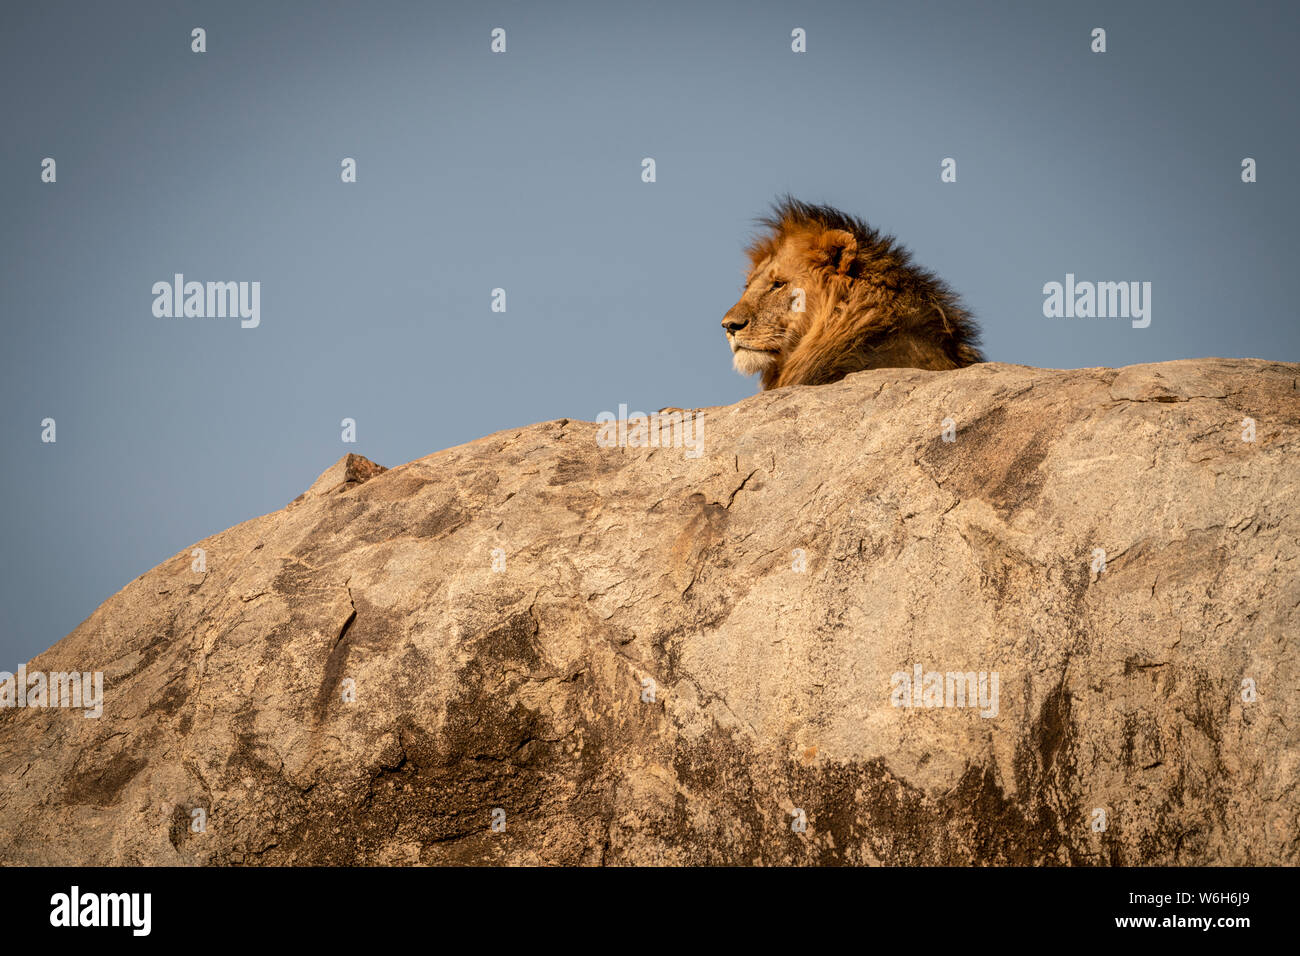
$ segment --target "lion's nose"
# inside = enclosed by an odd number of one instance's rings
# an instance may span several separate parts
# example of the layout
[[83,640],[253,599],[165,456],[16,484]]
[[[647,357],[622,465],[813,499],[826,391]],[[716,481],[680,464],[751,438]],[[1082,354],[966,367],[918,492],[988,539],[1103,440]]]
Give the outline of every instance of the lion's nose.
[[749,318],[735,318],[728,314],[722,321],[723,328],[730,332],[735,333],[747,326],[749,322]]

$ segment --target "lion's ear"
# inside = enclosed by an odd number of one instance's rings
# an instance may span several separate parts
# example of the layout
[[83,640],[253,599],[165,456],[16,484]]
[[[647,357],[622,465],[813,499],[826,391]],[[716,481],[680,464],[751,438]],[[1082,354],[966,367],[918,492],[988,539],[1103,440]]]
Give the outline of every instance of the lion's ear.
[[834,270],[840,274],[846,274],[852,265],[857,249],[857,238],[847,230],[834,229],[823,232],[816,240],[815,247],[823,266]]

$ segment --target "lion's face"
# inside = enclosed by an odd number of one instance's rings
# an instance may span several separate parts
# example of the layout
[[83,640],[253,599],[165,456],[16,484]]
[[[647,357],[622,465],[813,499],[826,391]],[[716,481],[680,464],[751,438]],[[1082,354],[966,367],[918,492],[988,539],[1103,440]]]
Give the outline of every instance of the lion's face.
[[765,228],[745,249],[750,265],[743,292],[722,321],[737,372],[759,376],[761,389],[825,384],[866,369],[902,367],[947,370],[985,361],[978,347],[978,328],[952,291],[933,274],[912,265],[909,253],[892,238],[831,207],[806,204],[787,196],[774,205],[772,213],[756,221]]
[[813,284],[806,253],[794,239],[789,239],[753,267],[747,276],[746,285],[739,301],[728,310],[722,322],[728,342],[733,352],[733,365],[738,372],[747,375],[763,373],[780,364],[782,358],[797,343],[804,312],[792,311],[801,290],[806,294]]

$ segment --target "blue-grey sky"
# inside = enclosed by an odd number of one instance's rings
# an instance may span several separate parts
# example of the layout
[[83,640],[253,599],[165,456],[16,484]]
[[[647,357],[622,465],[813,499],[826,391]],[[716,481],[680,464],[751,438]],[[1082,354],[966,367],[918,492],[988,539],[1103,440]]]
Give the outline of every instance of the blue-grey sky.
[[[283,506],[347,450],[392,466],[501,429],[559,417],[592,420],[604,410],[733,404],[757,387],[734,373],[719,322],[737,295],[752,221],[779,192],[838,206],[896,235],[956,289],[983,324],[990,359],[1048,367],[1110,366],[1209,355],[1300,360],[1300,333],[1291,299],[1300,180],[1286,164],[1300,154],[1296,99],[1300,7],[1292,3],[730,2],[222,2],[6,3],[0,13],[0,205],[3,449],[0,669],[11,669],[59,639],[129,580],[211,533]],[[1043,284],[1078,279],[1152,282],[1152,324],[1044,318]],[[179,272],[191,280],[261,282],[260,326],[244,330],[237,319],[155,318],[151,287]],[[342,158],[357,159],[358,182],[340,182]],[[357,420],[357,443],[341,443],[342,418]],[[1258,161],[1258,182],[1241,182],[1242,158]],[[939,181],[943,158],[957,160],[957,182]],[[192,28],[206,29],[207,53],[191,52]],[[807,53],[791,52],[793,28],[807,30]],[[1091,53],[1093,27],[1106,29],[1106,53]],[[490,52],[493,28],[506,29],[506,53]],[[642,158],[655,158],[657,182],[641,182]],[[57,182],[41,182],[43,158],[56,159]],[[44,418],[57,420],[57,442],[40,441]],[[496,287],[506,289],[506,313],[489,308]]]

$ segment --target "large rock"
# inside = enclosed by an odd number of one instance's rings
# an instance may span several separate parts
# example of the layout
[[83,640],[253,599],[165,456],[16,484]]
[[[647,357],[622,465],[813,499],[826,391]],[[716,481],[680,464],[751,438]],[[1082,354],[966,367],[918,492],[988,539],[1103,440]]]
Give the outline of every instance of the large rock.
[[[7,863],[871,863],[1298,864],[1300,520],[1296,509],[1300,365],[1210,358],[1125,368],[1057,371],[993,364],[953,372],[869,371],[830,386],[784,389],[698,413],[702,455],[675,448],[600,447],[595,424],[564,420],[500,433],[387,471],[349,455],[291,505],[203,540],[205,573],[189,547],[126,587],[27,669],[105,671],[104,716],[90,720],[71,708],[0,711],[0,861]],[[916,667],[947,675],[984,675],[985,705],[929,707],[901,687]]]

